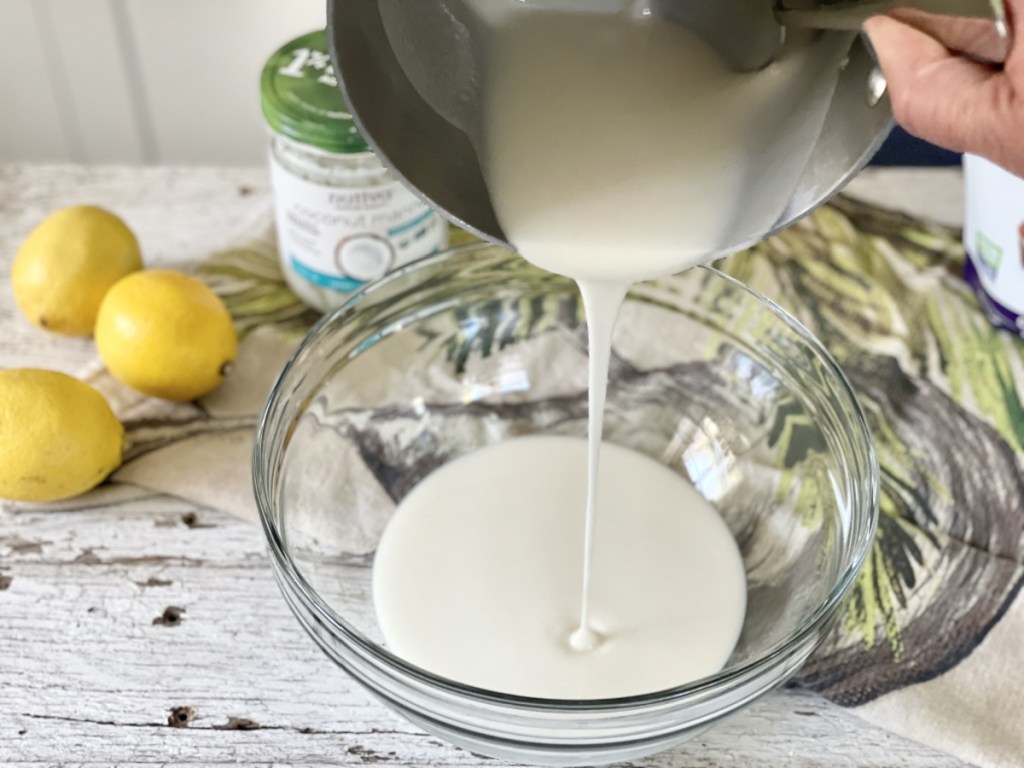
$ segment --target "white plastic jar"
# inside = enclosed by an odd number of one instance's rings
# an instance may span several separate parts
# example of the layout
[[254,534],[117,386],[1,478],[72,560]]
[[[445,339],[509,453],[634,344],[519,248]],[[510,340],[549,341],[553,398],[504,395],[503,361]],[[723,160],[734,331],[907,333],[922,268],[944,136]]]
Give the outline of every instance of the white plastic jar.
[[964,155],[964,166],[966,189],[966,209],[964,242],[968,255],[965,277],[974,289],[987,315],[995,325],[1012,331],[1024,337],[1024,180],[986,160],[972,155]]
[[361,136],[339,90],[327,50],[326,33],[317,31],[293,40],[276,52],[265,65],[261,81],[262,110],[271,134],[270,163],[280,261],[288,285],[307,304],[323,312],[341,305],[353,291],[399,267],[442,249],[447,245],[447,223],[387,170]]

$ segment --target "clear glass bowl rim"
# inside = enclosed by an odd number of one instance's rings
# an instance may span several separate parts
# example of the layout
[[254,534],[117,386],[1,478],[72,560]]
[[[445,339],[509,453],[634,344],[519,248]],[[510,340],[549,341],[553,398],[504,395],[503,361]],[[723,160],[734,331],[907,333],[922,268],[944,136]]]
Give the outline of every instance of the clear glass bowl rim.
[[871,549],[877,526],[879,510],[880,471],[869,425],[851,384],[833,357],[807,328],[779,305],[716,268],[706,265],[695,267],[715,275],[765,307],[802,340],[816,354],[849,402],[849,411],[866,476],[860,478],[865,491],[860,509],[852,509],[850,556],[824,601],[793,633],[757,658],[689,683],[650,693],[616,698],[577,700],[542,698],[514,695],[471,686],[435,674],[402,659],[363,635],[330,607],[305,578],[286,549],[275,522],[276,504],[271,493],[272,481],[265,470],[276,417],[287,403],[285,387],[304,352],[318,342],[324,329],[333,323],[338,315],[352,310],[366,297],[384,289],[393,280],[450,262],[475,251],[503,251],[513,258],[517,254],[489,243],[471,243],[455,246],[395,270],[386,277],[354,293],[345,303],[322,317],[306,335],[276,379],[257,425],[252,462],[253,485],[261,522],[278,578],[287,580],[293,593],[333,635],[364,657],[426,685],[478,703],[564,714],[627,711],[664,702],[684,705],[687,699],[697,699],[723,686],[751,680],[804,646],[831,618],[853,584]]

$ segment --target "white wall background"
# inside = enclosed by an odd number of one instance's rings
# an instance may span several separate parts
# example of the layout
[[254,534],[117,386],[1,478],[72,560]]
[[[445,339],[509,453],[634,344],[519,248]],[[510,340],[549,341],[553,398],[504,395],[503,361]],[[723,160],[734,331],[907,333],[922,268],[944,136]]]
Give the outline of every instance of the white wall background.
[[259,74],[268,55],[294,36],[325,26],[325,0],[0,0],[0,162],[150,163],[240,165],[259,164],[265,161],[266,143],[259,103]]

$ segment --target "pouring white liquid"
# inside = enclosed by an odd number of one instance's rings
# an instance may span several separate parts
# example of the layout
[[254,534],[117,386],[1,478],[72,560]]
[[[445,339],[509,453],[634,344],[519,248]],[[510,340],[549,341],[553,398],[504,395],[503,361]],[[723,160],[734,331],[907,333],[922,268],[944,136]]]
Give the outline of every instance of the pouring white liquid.
[[[778,221],[799,180],[824,121],[844,51],[831,43],[791,32],[782,56],[763,72],[734,73],[707,43],[681,26],[651,18],[636,17],[629,1],[620,13],[531,11],[509,0],[478,0],[501,25],[489,70],[481,145],[482,163],[497,215],[509,240],[532,264],[575,279],[628,284],[684,270],[764,236]],[[587,6],[591,0],[561,6]]]
[[[630,13],[536,11],[502,0],[481,0],[500,26],[490,70],[480,148],[487,181],[501,225],[525,258],[541,267],[576,279],[585,302],[590,341],[590,428],[586,478],[578,468],[583,441],[520,440],[463,458],[427,478],[401,505],[381,542],[375,566],[375,604],[388,646],[413,663],[461,682],[514,694],[583,699],[638,694],[672,687],[720,670],[738,638],[745,611],[745,580],[738,550],[714,510],[680,479],[650,459],[600,444],[613,327],[620,305],[631,283],[698,264],[735,243],[736,231],[763,234],[772,228],[799,177],[828,102],[814,91],[834,86],[836,75],[812,45],[793,41],[780,61],[755,74],[734,74],[708,45],[681,27]],[[805,101],[823,104],[794,131],[791,111]],[[803,89],[794,86],[791,68],[808,69]],[[759,195],[740,194],[759,183]],[[793,135],[779,138],[784,124]]]

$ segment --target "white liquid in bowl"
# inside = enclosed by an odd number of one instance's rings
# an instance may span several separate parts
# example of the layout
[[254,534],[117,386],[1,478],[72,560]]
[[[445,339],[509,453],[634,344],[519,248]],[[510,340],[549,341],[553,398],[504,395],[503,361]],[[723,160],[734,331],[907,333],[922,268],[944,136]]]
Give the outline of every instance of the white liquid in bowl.
[[587,476],[587,445],[584,439],[567,437],[525,437],[488,447],[450,463],[427,477],[400,505],[379,546],[375,561],[374,596],[380,625],[391,651],[433,672],[475,686],[517,695],[569,699],[592,699],[648,693],[714,673],[725,664],[739,636],[744,619],[746,586],[743,564],[731,534],[716,511],[682,478],[656,461],[619,446],[603,445],[594,542],[590,626],[602,639],[595,649],[583,652],[571,648],[570,635],[578,628]]

